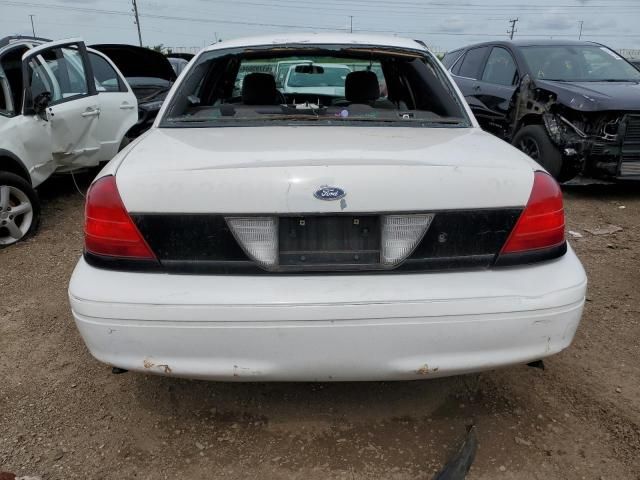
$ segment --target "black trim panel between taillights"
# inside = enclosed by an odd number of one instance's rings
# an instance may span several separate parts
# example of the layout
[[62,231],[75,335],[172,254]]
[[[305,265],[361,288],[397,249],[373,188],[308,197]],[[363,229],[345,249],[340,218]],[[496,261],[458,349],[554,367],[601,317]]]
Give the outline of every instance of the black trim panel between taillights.
[[[372,268],[366,264],[341,269],[334,266],[322,266],[290,268],[280,271],[266,271],[250,259],[238,243],[221,214],[178,214],[136,213],[130,214],[138,229],[156,256],[159,262],[141,261],[104,257],[85,252],[85,257],[88,263],[98,268],[136,272],[161,272],[179,274],[237,274],[241,275],[316,274],[358,274],[371,273],[384,274],[483,269],[534,263],[560,257],[566,252],[566,244],[547,249],[503,255],[500,252],[522,212],[522,208],[504,208],[496,209],[458,210],[417,213],[433,213],[434,217],[429,229],[411,255],[393,269]],[[308,217],[314,214],[287,216],[291,217]],[[358,216],[350,212],[348,216]]]

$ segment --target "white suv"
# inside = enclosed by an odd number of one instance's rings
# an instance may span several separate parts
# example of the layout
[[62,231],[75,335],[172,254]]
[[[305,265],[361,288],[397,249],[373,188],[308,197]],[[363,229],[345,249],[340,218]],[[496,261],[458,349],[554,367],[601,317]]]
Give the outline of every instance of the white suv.
[[[535,361],[568,347],[580,322],[586,292],[586,273],[566,241],[562,195],[557,183],[530,158],[506,143],[481,130],[445,69],[425,47],[409,39],[347,35],[299,35],[222,42],[208,48],[192,61],[169,96],[152,129],[113,160],[93,183],[87,196],[84,253],[73,274],[68,291],[75,322],[93,356],[120,369],[205,379],[266,381],[391,380],[429,378]],[[347,65],[366,63],[367,68],[347,74],[343,96],[279,92],[273,75],[257,72],[251,63],[281,62],[299,59]],[[241,95],[233,96],[238,71],[254,71],[244,78]],[[380,92],[381,74],[388,93]]]
[[112,158],[119,151],[126,133],[137,122],[137,102],[135,96],[114,64],[103,54],[86,48],[83,42],[77,39],[53,42],[35,38],[16,37],[0,40],[0,247],[12,244],[32,233],[37,227],[40,208],[35,188],[55,172],[68,172],[97,165]]

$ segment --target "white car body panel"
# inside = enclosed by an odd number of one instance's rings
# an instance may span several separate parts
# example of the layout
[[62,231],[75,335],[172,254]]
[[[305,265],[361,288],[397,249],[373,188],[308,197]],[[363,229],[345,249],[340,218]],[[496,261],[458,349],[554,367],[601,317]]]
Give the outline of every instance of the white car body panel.
[[70,38],[53,41],[43,43],[31,41],[30,43],[34,45],[30,50],[23,55],[23,61],[26,56],[32,56],[40,54],[48,49],[62,46],[73,43],[83,43],[83,39],[79,37]]
[[53,160],[51,149],[51,137],[50,124],[46,121],[37,116],[30,116],[18,115],[11,117],[0,115],[0,156],[9,153],[19,159],[29,174],[33,187],[38,186],[55,172],[57,165]]
[[98,96],[100,107],[99,127],[97,131],[100,147],[99,162],[109,161],[118,153],[123,139],[131,127],[136,123],[138,118],[137,99],[121,73],[111,59],[101,52],[88,48],[89,52],[100,57],[110,65],[120,78],[121,82],[126,85],[127,91],[98,91]]
[[51,143],[51,152],[58,169],[68,169],[72,170],[87,166],[93,166],[99,164],[100,142],[98,136],[100,108],[98,94],[48,107],[46,113],[50,129]]
[[[260,275],[137,273],[97,268],[80,259],[68,288],[71,308],[80,333],[93,356],[110,365],[139,372],[227,381],[285,381],[412,380],[464,373],[537,360],[565,349],[573,339],[584,306],[587,278],[581,265],[570,246],[565,256],[531,265],[459,271],[427,271],[418,273],[264,274]],[[114,175],[125,208],[132,213],[179,213],[261,214],[401,212],[524,207],[529,198],[538,164],[501,140],[481,131],[455,83],[448,77],[473,125],[467,128],[433,128],[342,126],[268,126],[213,128],[157,128],[175,92],[189,75],[187,70],[172,87],[153,128],[113,159],[100,175]],[[381,45],[422,51],[431,56],[422,45],[406,39],[338,34],[294,34],[282,36],[234,40],[213,45],[204,51],[288,43]],[[322,185],[338,186],[347,193],[342,202],[322,202],[312,195]],[[187,69],[199,63],[196,56]]]
[[[29,174],[31,183],[35,188],[55,172],[72,171],[81,168],[96,166],[101,162],[110,160],[117,152],[126,133],[137,121],[137,100],[121,74],[112,62],[97,51],[88,50],[106,59],[127,87],[127,92],[103,92],[54,105],[48,108],[46,121],[36,115],[25,115],[21,112],[14,112],[20,105],[12,105],[14,114],[0,114],[0,156],[4,155],[18,160]],[[0,50],[0,57],[12,49],[24,46],[30,48],[23,56],[26,60],[53,47],[81,41],[80,39],[61,40],[54,42],[44,42],[37,40],[25,39],[12,42]],[[56,82],[51,82],[54,90]]]
[[[533,172],[528,158],[502,141],[475,128],[417,128],[311,127],[273,127],[153,129],[118,170],[117,182],[125,205],[131,211],[255,213],[320,212],[359,212],[432,209],[485,208],[500,206],[522,206],[527,202],[533,180]],[[345,202],[319,202],[309,193],[326,184],[348,190]],[[463,195],[444,195],[451,191],[461,191]],[[287,138],[286,149],[282,144],[282,138]]]
[[241,48],[247,48],[266,45],[291,44],[298,44],[333,45],[337,44],[354,45],[367,45],[426,51],[426,47],[414,40],[402,37],[366,34],[338,33],[318,33],[292,32],[292,33],[246,37],[238,38],[212,44],[201,51],[205,52],[217,50]]
[[574,336],[582,311],[586,287],[586,274],[571,249],[564,257],[538,265],[488,271],[396,275],[298,276],[198,276],[111,272],[90,267],[81,259],[72,277],[69,293],[75,321],[90,351],[98,360],[129,370],[215,380],[240,381],[287,381],[406,380],[451,375],[537,360],[566,348]]

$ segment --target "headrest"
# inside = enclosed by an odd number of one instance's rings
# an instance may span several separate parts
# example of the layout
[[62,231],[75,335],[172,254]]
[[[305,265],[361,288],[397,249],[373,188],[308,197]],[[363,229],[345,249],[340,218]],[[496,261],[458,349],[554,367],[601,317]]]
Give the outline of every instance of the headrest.
[[377,100],[380,96],[380,89],[377,75],[371,71],[356,71],[348,74],[345,83],[345,94],[346,100],[352,103],[368,103]]
[[275,78],[271,74],[265,73],[250,73],[244,77],[242,89],[242,100],[245,105],[272,105],[276,103],[277,93]]

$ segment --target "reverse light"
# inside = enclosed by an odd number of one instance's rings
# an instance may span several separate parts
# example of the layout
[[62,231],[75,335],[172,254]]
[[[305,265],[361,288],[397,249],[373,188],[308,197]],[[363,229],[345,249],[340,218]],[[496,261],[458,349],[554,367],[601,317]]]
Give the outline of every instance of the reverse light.
[[382,217],[381,256],[381,263],[387,266],[392,266],[398,264],[408,256],[414,249],[423,237],[430,225],[433,218],[433,214],[426,214],[422,215],[387,215]]
[[277,219],[274,217],[227,217],[226,221],[237,240],[250,258],[260,265],[266,268],[272,267],[277,264],[278,256],[278,236]]
[[141,235],[125,208],[123,204],[116,185],[115,177],[110,175],[100,178],[90,187],[87,197],[85,208],[85,251],[93,255],[132,259],[156,260],[155,256]]
[[565,242],[565,221],[561,189],[555,180],[546,173],[538,171],[534,175],[534,181],[531,195],[525,208],[501,251],[501,255],[506,254],[528,252],[562,246]]

